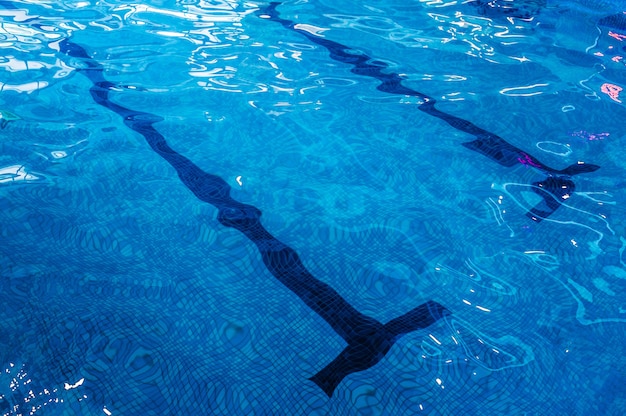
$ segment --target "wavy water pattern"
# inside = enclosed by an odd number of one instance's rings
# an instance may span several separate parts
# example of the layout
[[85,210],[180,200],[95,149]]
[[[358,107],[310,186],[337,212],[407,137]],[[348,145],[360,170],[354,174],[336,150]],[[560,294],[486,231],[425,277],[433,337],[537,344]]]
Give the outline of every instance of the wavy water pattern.
[[[407,333],[430,326],[449,312],[445,307],[433,301],[422,304],[409,312],[384,324],[357,311],[331,287],[312,276],[304,266],[295,251],[271,235],[260,223],[261,212],[258,208],[235,201],[230,195],[231,188],[223,179],[205,172],[192,162],[169,147],[165,139],[152,125],[163,119],[150,113],[135,111],[112,102],[108,94],[117,87],[103,77],[103,66],[92,59],[82,47],[64,38],[58,45],[59,51],[83,63],[78,69],[93,82],[90,92],[95,102],[122,116],[126,125],[143,136],[152,149],[175,168],[181,180],[197,198],[218,208],[218,221],[223,225],[239,230],[258,247],[267,268],[274,276],[328,323],[348,344],[341,354],[310,379],[330,397],[344,378],[352,373],[368,369],[381,360],[398,338]],[[12,5],[3,4],[6,8]]]
[[[624,211],[623,93],[605,83],[624,88],[620,9],[605,0],[550,2],[531,17],[510,10],[513,6],[525,12],[542,2],[532,0],[383,2],[363,3],[345,0],[282,3],[281,18],[293,20],[298,32],[252,14],[266,4],[189,0],[137,1],[15,1],[0,9],[0,24],[7,28],[0,80],[8,86],[0,94],[0,414],[141,414],[446,415],[573,414],[621,414],[624,377],[617,365],[624,353],[626,273]],[[528,155],[506,169],[493,157],[457,145],[490,133]],[[413,309],[415,322],[428,323],[433,298],[455,313],[426,328],[405,334],[388,349],[380,325],[396,332],[407,322],[395,318]],[[340,317],[373,319],[362,337],[373,348],[356,351],[364,331],[329,319],[340,304],[350,309]],[[569,176],[536,168],[534,160],[555,171],[587,159],[603,167],[592,174]],[[329,49],[315,42],[317,38],[348,47],[341,59],[353,58],[357,65],[329,57]],[[376,88],[398,74],[400,86],[423,95],[404,95]],[[437,113],[415,110],[434,99]],[[378,361],[363,372],[349,365]],[[314,304],[318,294],[328,293],[330,301]],[[541,221],[529,221],[525,214],[533,212]],[[205,197],[212,183],[218,195]]]
[[55,81],[66,77],[72,72],[72,68],[68,66],[56,56],[40,56],[40,60],[33,60],[32,51],[37,50],[51,42],[63,38],[65,33],[69,32],[68,28],[62,28],[53,18],[39,25],[26,27],[20,24],[7,22],[0,23],[0,35],[2,39],[0,43],[5,51],[0,62],[0,67],[7,78],[0,79],[0,91],[7,92],[32,93],[50,86],[51,78]]
[[378,91],[399,95],[415,97],[420,100],[418,107],[420,111],[444,121],[454,128],[475,137],[474,141],[462,143],[464,146],[488,157],[503,166],[510,167],[520,164],[533,167],[552,175],[543,181],[534,183],[533,187],[544,200],[546,209],[535,207],[529,210],[527,215],[535,221],[539,221],[551,215],[560,205],[560,201],[568,198],[570,193],[574,191],[576,185],[566,177],[582,173],[596,171],[600,166],[579,162],[559,171],[540,162],[537,158],[507,142],[499,136],[477,126],[471,122],[435,108],[437,102],[433,97],[405,86],[401,75],[389,71],[389,65],[383,61],[372,58],[364,53],[326,38],[317,31],[313,31],[307,26],[281,18],[276,8],[281,4],[273,1],[267,8],[261,9],[257,14],[261,17],[277,22],[287,29],[294,31],[328,50],[332,59],[351,65],[355,74],[374,78],[380,81]]
[[218,221],[223,225],[239,230],[257,245],[268,270],[282,283],[329,323],[333,328],[349,344],[344,351],[327,366],[311,378],[329,397],[346,375],[370,368],[383,358],[398,337],[406,333],[427,327],[449,313],[446,308],[433,301],[423,304],[406,314],[390,321],[384,325],[372,318],[359,313],[328,285],[314,278],[305,268],[296,252],[270,234],[260,223],[261,211],[255,207],[237,202],[230,197],[230,186],[222,179],[203,171],[189,160],[171,149],[163,137],[152,125],[162,119],[152,114],[130,110],[110,101],[108,93],[113,85],[102,77],[102,67],[91,59],[83,48],[65,39],[59,44],[60,52],[82,60],[89,66],[82,70],[94,84],[90,92],[95,101],[123,117],[127,126],[144,136],[152,149],[175,168],[181,180],[197,198],[218,208]]

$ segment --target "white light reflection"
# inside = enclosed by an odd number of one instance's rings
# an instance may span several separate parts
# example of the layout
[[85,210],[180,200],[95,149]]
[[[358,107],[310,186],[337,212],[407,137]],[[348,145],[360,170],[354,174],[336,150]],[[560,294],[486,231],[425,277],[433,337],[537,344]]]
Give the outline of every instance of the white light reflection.
[[439,345],[443,345],[442,344],[434,335],[430,334],[429,333],[429,337],[435,342]]
[[205,9],[192,6],[187,6],[186,11],[181,11],[162,9],[143,4],[126,4],[113,9],[114,13],[120,11],[125,12],[122,19],[126,21],[131,21],[136,18],[135,14],[144,13],[150,13],[172,17],[192,22],[238,22],[246,15],[253,12],[256,9],[250,9],[245,11],[237,12],[233,11],[232,6],[222,7],[214,5]]
[[519,62],[530,62],[530,59],[524,56],[520,57],[511,56],[508,58],[510,58]]
[[[613,198],[612,197],[614,196],[606,191],[598,192],[583,192],[577,191],[576,194],[582,196],[591,200],[598,203],[600,205],[606,204],[615,205],[617,204],[616,201],[612,201],[604,200],[591,196],[594,195],[600,195]],[[601,214],[600,214],[603,218],[607,217]]]
[[155,33],[162,36],[167,37],[182,38],[186,37],[186,34],[185,33],[166,31],[156,31]]
[[318,37],[323,37],[322,32],[329,30],[326,28],[322,28],[307,24],[294,24],[294,29],[301,31],[303,31]]
[[[64,399],[58,396],[62,393],[56,388],[38,388],[33,385],[39,384],[32,379],[26,370],[25,364],[17,365],[11,361],[2,369],[0,369],[0,402],[2,405],[2,416],[17,415],[34,415],[41,412],[43,414],[66,414],[59,409],[55,410],[49,409],[55,404],[64,403]],[[65,390],[69,390],[80,386],[85,379],[81,379],[75,384],[64,383],[66,387]],[[82,394],[83,399],[88,396]],[[70,389],[66,388],[70,385]]]
[[550,84],[544,83],[536,84],[525,86],[514,87],[506,88],[501,89],[499,92],[504,95],[511,96],[522,96],[526,97],[530,96],[539,95],[545,93],[542,91],[536,91],[522,92],[524,91],[536,89],[542,87],[546,87]]
[[568,144],[563,144],[558,142],[552,141],[540,141],[536,143],[536,147],[543,151],[562,157],[569,156],[572,152],[571,146]]
[[13,91],[23,93],[27,93],[29,94],[33,92],[45,88],[50,84],[46,81],[37,81],[33,82],[19,84],[13,84],[13,85],[0,82],[0,91]]
[[502,203],[503,196],[499,196],[497,203],[491,198],[487,198],[486,202],[494,217],[499,227],[500,226],[505,225],[509,229],[510,233],[509,236],[514,238],[515,234],[513,229],[508,225],[503,216],[506,212],[506,210],[500,208],[498,205],[501,205]]
[[[67,36],[59,30],[67,27],[60,23],[57,28],[51,25],[32,26],[27,24],[5,23],[0,23],[0,46],[4,48],[3,58],[0,64],[0,68],[13,73],[28,71],[35,71],[28,74],[27,78],[33,81],[17,84],[5,83],[0,83],[0,91],[10,91],[31,93],[49,86],[49,81],[34,81],[43,75],[47,78],[63,78],[73,71],[53,53],[46,53],[45,46],[51,42],[57,41]],[[31,50],[35,45],[40,46],[41,51],[36,56],[43,60],[51,60],[51,62],[31,59],[21,59],[11,53],[27,53],[28,58],[35,56]],[[16,21],[20,20],[21,16],[13,16]]]
[[443,389],[446,387],[443,384],[442,380],[440,378],[436,378],[435,380],[438,385]]
[[33,27],[29,26],[20,25],[12,23],[0,23],[0,33],[7,35],[10,35],[9,38],[15,37],[15,39],[11,39],[20,43],[25,42],[27,44],[42,37],[51,40],[57,40],[65,36],[59,33],[53,33],[36,30]]
[[61,159],[67,157],[67,152],[63,151],[53,151],[52,153],[51,151],[51,156],[55,159]]
[[[49,153],[53,160],[58,160],[66,158],[71,155],[75,155],[85,150],[87,145],[88,141],[87,139],[82,139],[75,143],[63,147],[69,150],[53,149],[55,150],[50,149],[51,145],[35,143],[34,146],[44,148],[48,148],[43,152],[34,152],[37,154],[47,160],[50,160]],[[69,123],[66,128],[72,128],[73,126]]]
[[83,378],[82,378],[75,383],[74,384],[64,383],[64,386],[65,390],[75,389],[83,384],[85,379]]
[[25,165],[13,165],[0,168],[0,184],[4,183],[23,182],[28,182],[38,180],[42,178],[30,173],[26,171]]
[[[595,224],[592,226],[575,221],[562,221],[551,218],[542,218],[543,221],[552,222],[556,224],[579,226],[597,234],[598,238],[595,240],[588,242],[587,244],[591,253],[587,259],[592,259],[597,257],[602,251],[599,244],[604,237],[604,233],[594,228]],[[594,219],[598,219],[613,236],[615,232],[611,227],[608,221],[600,215],[591,213],[587,211],[573,207],[562,202],[552,195],[548,196],[558,201],[562,208],[559,210],[564,211],[569,209],[585,215]],[[529,189],[535,187],[534,185],[515,183],[504,183],[506,184],[496,186],[495,183],[492,187],[508,194],[517,205],[526,211],[530,211],[530,208],[514,197],[508,188],[513,187],[527,188]],[[573,194],[578,194],[578,192]]]

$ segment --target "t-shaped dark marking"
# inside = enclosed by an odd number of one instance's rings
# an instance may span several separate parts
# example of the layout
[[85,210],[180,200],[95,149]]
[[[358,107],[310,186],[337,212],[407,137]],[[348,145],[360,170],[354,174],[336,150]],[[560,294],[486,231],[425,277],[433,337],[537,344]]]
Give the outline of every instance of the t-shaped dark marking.
[[[402,78],[399,74],[388,71],[389,65],[347,46],[320,36],[298,27],[294,22],[282,18],[276,9],[281,3],[273,2],[258,11],[256,15],[278,23],[287,29],[299,33],[310,41],[327,49],[332,59],[352,66],[351,72],[358,75],[370,77],[379,80],[378,90],[392,94],[417,97],[423,102],[418,106],[419,110],[444,121],[454,128],[475,137],[473,141],[462,143],[466,147],[484,155],[503,166],[510,167],[520,164],[526,165],[540,170],[551,176],[556,175],[572,176],[580,173],[593,172],[600,166],[580,162],[559,170],[549,167],[530,154],[512,145],[499,136],[483,129],[468,121],[435,108],[436,100],[426,94],[402,85]],[[558,198],[552,200],[556,202],[549,204],[550,210],[544,211],[533,208],[530,212],[536,212],[534,216],[529,215],[534,221],[539,221],[553,213],[560,205],[558,193],[554,195]],[[564,178],[557,179],[572,184],[572,192],[574,183]]]
[[560,206],[562,200],[568,199],[575,190],[575,184],[571,181],[561,177],[548,177],[543,181],[533,183],[533,188],[531,189],[542,198],[544,203],[544,209],[541,209],[541,205],[538,205],[532,209],[527,213],[528,217],[535,221],[539,221],[543,218],[546,218]]
[[[237,229],[256,245],[268,270],[285,286],[295,294],[311,309],[322,317],[348,344],[338,357],[318,373],[310,378],[330,397],[342,379],[350,374],[368,369],[380,361],[398,338],[409,332],[425,328],[450,313],[445,307],[431,300],[384,325],[375,319],[359,312],[331,287],[313,276],[304,266],[295,250],[278,240],[266,230],[260,222],[261,212],[258,208],[235,200],[230,195],[231,187],[222,178],[204,171],[187,158],[172,149],[161,134],[152,126],[163,119],[151,113],[132,110],[111,101],[108,93],[117,86],[105,79],[103,66],[89,56],[83,47],[66,39],[57,43],[60,52],[70,57],[81,60],[84,66],[76,69],[93,82],[89,92],[96,103],[116,113],[122,117],[126,126],[143,136],[152,150],[170,164],[176,171],[181,181],[197,198],[218,208],[218,221],[225,226]],[[11,2],[0,1],[0,6],[10,9],[17,9]]]

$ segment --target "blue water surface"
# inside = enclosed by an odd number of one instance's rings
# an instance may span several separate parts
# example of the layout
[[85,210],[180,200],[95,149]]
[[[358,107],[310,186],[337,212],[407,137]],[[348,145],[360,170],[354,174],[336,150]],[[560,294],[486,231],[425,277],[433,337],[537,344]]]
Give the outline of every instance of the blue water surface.
[[367,1],[286,1],[282,3],[188,0],[143,2],[22,0],[0,2],[0,359],[0,415],[622,415],[626,413],[626,194],[626,2],[619,0]]

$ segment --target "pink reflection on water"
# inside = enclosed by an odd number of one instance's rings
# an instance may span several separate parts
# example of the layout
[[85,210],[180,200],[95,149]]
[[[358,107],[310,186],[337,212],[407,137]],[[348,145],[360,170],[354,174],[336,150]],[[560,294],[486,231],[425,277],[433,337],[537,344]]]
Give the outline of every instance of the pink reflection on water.
[[540,168],[543,167],[534,162],[528,154],[522,152],[521,155],[522,157],[518,158],[518,161],[522,164],[536,167]]
[[626,40],[626,35],[621,34],[610,31],[609,30],[608,35],[619,41],[621,41]]
[[611,134],[607,132],[597,133],[592,133],[585,131],[580,131],[573,132],[572,131],[571,136],[575,137],[579,137],[588,140],[592,141],[601,140],[609,136]]
[[623,88],[617,85],[608,83],[604,83],[601,87],[601,91],[606,94],[612,99],[617,102],[619,103],[623,102],[619,99],[619,95]]

